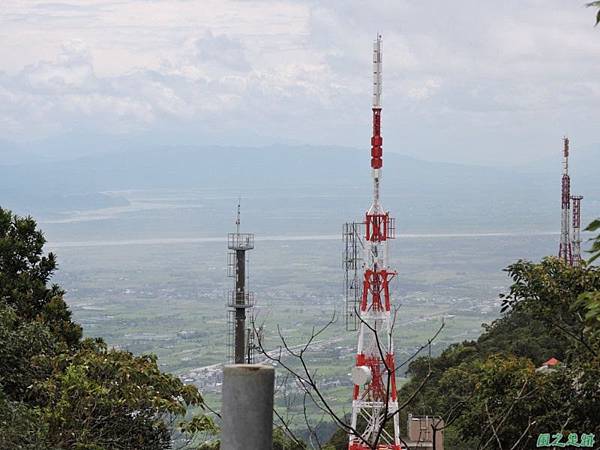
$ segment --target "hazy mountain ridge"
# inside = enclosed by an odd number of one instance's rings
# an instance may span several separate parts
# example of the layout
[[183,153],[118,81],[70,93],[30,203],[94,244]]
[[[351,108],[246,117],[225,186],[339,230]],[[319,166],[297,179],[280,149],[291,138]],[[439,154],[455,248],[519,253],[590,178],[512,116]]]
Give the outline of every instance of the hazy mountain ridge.
[[[127,204],[127,200],[114,194],[106,195],[106,191],[177,189],[206,189],[242,194],[247,190],[261,190],[280,197],[336,195],[343,199],[347,194],[369,196],[371,188],[368,151],[335,147],[291,146],[247,147],[185,146],[165,146],[150,148],[135,148],[56,161],[42,161],[0,166],[0,190],[3,204],[16,210],[32,213],[93,209]],[[543,170],[543,165],[513,169],[423,161],[387,151],[384,158],[383,191],[388,207],[401,207],[409,213],[420,217],[421,222],[473,221],[484,220],[495,229],[503,229],[503,222],[515,217],[531,216],[531,223],[541,226],[554,223],[560,187],[560,156],[554,158],[554,164]],[[575,159],[572,165],[572,191],[585,195],[584,218],[600,199],[600,192],[595,182],[593,158],[598,157],[600,152],[589,152],[585,165]]]

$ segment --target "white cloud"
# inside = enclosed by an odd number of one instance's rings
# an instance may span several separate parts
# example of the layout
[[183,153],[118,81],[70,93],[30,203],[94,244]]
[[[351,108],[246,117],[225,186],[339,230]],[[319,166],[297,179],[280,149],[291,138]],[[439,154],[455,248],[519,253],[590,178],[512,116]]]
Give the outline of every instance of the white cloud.
[[441,81],[434,79],[427,79],[422,83],[417,86],[412,87],[408,88],[406,95],[410,98],[419,100],[423,100],[432,97],[438,91],[441,86]]
[[25,67],[21,73],[19,78],[28,84],[34,91],[46,94],[51,92],[58,93],[63,92],[68,93],[80,89],[91,89],[95,87],[96,79],[94,74],[92,61],[90,53],[84,42],[80,40],[72,40],[64,43],[60,52],[55,61],[41,61],[33,65]]
[[328,3],[312,1],[156,0],[65,0],[61,2],[4,0],[0,15],[0,132],[6,138],[21,140],[82,128],[100,132],[123,133],[173,129],[173,137],[183,130],[202,130],[240,144],[249,135],[262,135],[264,142],[292,141],[362,146],[368,143],[371,40],[378,31],[384,34],[384,131],[388,148],[426,158],[491,162],[513,157],[522,160],[538,158],[566,131],[576,136],[574,142],[598,141],[591,117],[600,102],[600,48],[589,10],[557,0],[510,0],[494,5],[474,0],[437,4],[434,10],[429,2],[348,0]]
[[191,39],[192,52],[199,66],[212,67],[216,70],[225,69],[240,72],[247,72],[251,70],[251,65],[246,56],[245,50],[239,39],[233,39],[225,35],[213,35],[211,31],[207,31],[202,37]]

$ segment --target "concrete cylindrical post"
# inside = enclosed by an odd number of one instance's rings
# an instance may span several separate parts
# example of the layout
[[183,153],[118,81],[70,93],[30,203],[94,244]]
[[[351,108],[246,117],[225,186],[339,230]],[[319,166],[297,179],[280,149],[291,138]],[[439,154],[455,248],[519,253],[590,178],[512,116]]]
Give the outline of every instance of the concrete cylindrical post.
[[237,364],[224,367],[222,391],[222,417],[221,450],[272,450],[273,410],[274,380],[275,371],[273,367],[257,364]]

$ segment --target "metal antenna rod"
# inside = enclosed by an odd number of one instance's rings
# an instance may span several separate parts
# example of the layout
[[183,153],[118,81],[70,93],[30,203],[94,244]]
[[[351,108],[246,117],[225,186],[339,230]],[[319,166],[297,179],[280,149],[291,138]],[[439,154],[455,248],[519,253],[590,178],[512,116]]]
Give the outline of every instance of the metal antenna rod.
[[241,205],[241,199],[239,196],[238,201],[237,210],[236,227],[236,231],[239,235],[240,231],[241,217],[240,213]]

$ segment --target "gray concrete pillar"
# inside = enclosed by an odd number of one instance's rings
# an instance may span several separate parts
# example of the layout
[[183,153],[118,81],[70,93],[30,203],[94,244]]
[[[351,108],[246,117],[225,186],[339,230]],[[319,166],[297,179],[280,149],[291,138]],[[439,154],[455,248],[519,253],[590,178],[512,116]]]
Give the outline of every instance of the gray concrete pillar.
[[224,372],[222,390],[222,414],[221,450],[272,450],[273,413],[273,403],[275,371],[273,367],[257,364],[241,364],[224,366]]

